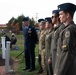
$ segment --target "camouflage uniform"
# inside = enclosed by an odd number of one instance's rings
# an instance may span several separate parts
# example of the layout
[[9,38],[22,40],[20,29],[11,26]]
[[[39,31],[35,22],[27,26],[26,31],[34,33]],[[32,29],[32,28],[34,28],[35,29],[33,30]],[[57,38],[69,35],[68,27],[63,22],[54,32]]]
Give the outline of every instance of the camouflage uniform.
[[39,41],[39,53],[41,56],[41,65],[44,70],[44,64],[45,66],[44,60],[45,48],[45,42],[46,30],[42,30],[40,34]]

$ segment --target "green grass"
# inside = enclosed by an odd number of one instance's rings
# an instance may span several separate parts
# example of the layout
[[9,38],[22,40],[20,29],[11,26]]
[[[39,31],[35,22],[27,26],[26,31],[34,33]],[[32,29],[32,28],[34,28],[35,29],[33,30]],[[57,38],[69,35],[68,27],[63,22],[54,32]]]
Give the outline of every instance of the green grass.
[[[36,71],[35,71],[30,73],[31,72],[21,70],[23,69],[25,65],[24,60],[26,60],[22,57],[20,58],[22,58],[19,63],[20,65],[18,67],[18,73],[21,75],[36,75],[36,72],[37,71],[39,67],[38,66],[38,62],[36,58],[36,70]],[[36,46],[36,50],[35,51],[37,57],[38,53],[37,55],[38,51],[38,49],[37,51],[38,47],[39,46]]]
[[[36,57],[36,69],[37,70],[32,72],[31,73],[27,71],[25,71],[21,70],[25,67],[24,59],[25,60],[23,56],[24,56],[24,53],[22,54],[17,58],[16,58],[24,49],[24,38],[23,34],[18,34],[20,35],[16,35],[17,39],[17,44],[16,44],[19,48],[19,50],[12,50],[14,49],[10,50],[10,57],[16,59],[18,59],[19,60],[17,69],[16,73],[17,71],[18,75],[36,75],[36,72],[37,71],[39,67],[38,66],[38,62]],[[36,45],[35,51],[35,55],[38,56],[38,45]],[[10,38],[11,34],[10,33],[7,34]],[[1,55],[1,51],[0,49],[0,53]]]

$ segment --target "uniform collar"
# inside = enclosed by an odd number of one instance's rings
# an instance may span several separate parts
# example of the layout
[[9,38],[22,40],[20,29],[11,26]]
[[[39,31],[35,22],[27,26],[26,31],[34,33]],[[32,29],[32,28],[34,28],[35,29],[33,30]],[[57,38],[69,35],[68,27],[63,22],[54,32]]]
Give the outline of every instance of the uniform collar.
[[53,29],[56,30],[61,26],[59,24],[58,26]]
[[72,21],[66,26],[64,22],[65,28],[72,24],[74,24],[74,21]]
[[[74,21],[71,21],[68,25],[64,27],[64,29],[71,25],[74,25],[75,24]],[[64,25],[65,25],[65,24],[64,23]]]
[[25,27],[25,28],[29,28],[30,25],[26,26]]

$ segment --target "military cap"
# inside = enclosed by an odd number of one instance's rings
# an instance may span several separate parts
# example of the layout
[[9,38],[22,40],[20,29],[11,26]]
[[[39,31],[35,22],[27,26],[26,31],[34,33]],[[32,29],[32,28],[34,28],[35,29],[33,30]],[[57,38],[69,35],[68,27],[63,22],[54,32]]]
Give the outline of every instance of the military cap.
[[45,26],[45,21],[42,21],[38,24],[41,26]]
[[39,19],[38,22],[41,27],[41,25],[44,26],[45,24],[45,20],[43,19]]
[[54,10],[53,9],[52,14],[57,13],[59,13],[59,10]]
[[58,10],[60,11],[64,10],[62,11],[68,11],[75,12],[76,8],[76,5],[71,3],[64,3],[59,5],[58,6]]
[[23,21],[29,21],[29,17],[25,17],[24,16]]
[[47,22],[52,23],[51,17],[46,17],[45,20]]
[[45,21],[44,19],[39,19],[38,22]]

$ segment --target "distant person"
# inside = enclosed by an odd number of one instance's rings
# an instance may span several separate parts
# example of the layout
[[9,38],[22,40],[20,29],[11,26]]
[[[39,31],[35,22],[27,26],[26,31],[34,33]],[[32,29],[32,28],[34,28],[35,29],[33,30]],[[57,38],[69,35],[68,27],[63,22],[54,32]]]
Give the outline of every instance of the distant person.
[[36,28],[30,25],[30,21],[29,17],[25,17],[23,20],[23,26],[22,24],[24,38],[24,44],[25,58],[25,62],[26,68],[25,66],[23,70],[28,70],[29,68],[29,72],[31,72],[35,70],[35,46],[38,40],[37,34],[35,29]]
[[10,41],[11,39],[11,47],[12,49],[12,45],[15,45],[17,41],[17,39],[14,33],[12,33],[11,37]]
[[2,35],[4,38],[5,36],[5,48],[6,46],[6,42],[11,40],[10,39],[6,34],[6,33],[3,32]]

